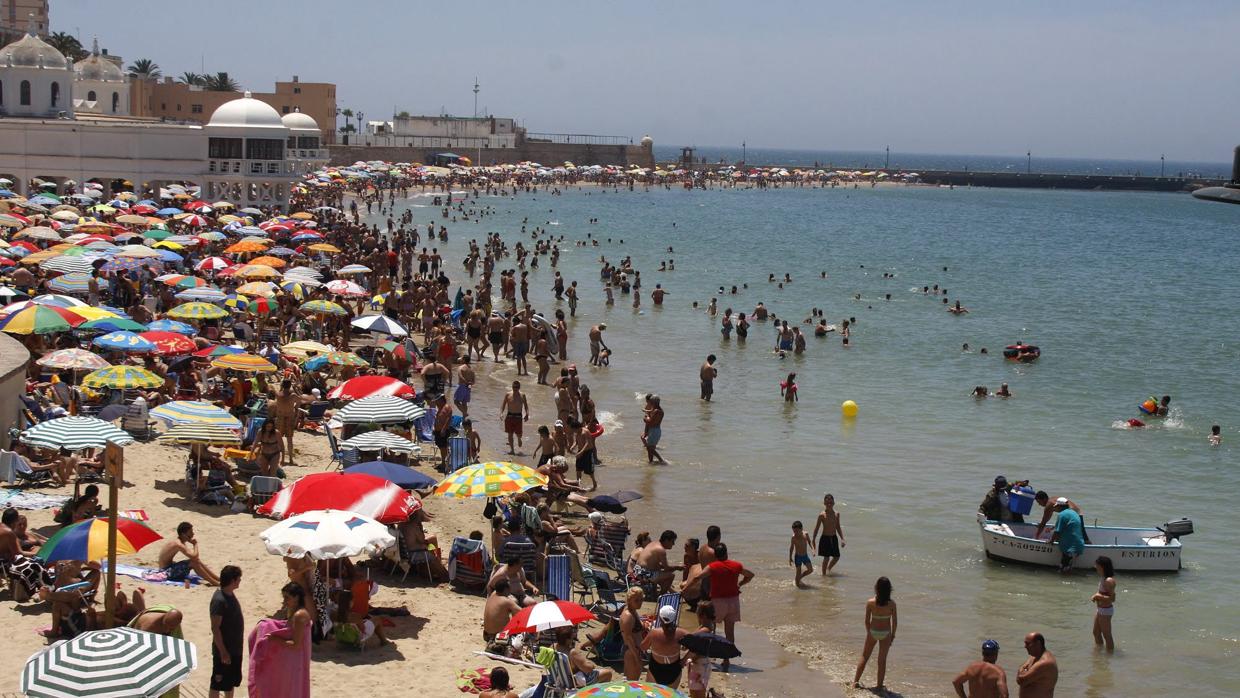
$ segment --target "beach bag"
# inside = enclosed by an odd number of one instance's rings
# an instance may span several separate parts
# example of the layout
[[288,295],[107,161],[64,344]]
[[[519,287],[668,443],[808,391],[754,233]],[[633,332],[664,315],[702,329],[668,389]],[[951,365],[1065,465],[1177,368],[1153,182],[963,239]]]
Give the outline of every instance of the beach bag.
[[498,506],[495,501],[495,498],[488,498],[482,514],[483,518],[487,520],[492,520],[498,511]]

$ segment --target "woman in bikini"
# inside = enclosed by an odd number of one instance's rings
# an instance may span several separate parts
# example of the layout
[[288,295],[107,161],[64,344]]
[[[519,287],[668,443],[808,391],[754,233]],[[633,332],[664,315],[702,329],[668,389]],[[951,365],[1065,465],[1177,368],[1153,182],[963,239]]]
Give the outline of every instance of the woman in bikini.
[[861,688],[860,681],[875,645],[879,647],[876,691],[885,691],[884,683],[887,656],[891,645],[895,638],[897,627],[897,612],[896,603],[891,599],[892,585],[888,578],[880,576],[875,585],[875,596],[867,601],[865,615],[866,636],[861,658],[858,663],[853,682],[853,687]]
[[642,641],[641,648],[649,653],[647,680],[676,690],[680,682],[683,668],[683,660],[679,641],[689,633],[677,627],[677,610],[671,606],[663,606],[658,612],[660,623],[659,627],[651,630]]
[[283,439],[277,429],[274,421],[269,419],[262,424],[256,441],[257,451],[256,460],[260,469],[260,474],[269,477],[276,476],[284,451]]
[[1097,591],[1090,599],[1097,607],[1093,625],[1093,634],[1096,645],[1105,645],[1107,652],[1113,652],[1115,645],[1112,634],[1112,618],[1114,614],[1114,604],[1116,597],[1116,581],[1114,577],[1114,569],[1112,560],[1107,556],[1099,556],[1095,563],[1095,569],[1099,574],[1101,579]]

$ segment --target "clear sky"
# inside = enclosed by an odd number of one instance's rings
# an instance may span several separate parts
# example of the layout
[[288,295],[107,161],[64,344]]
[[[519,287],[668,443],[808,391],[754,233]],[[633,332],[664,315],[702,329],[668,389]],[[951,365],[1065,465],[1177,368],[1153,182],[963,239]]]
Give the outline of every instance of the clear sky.
[[1048,156],[1227,161],[1240,140],[1240,2],[1201,0],[1190,3],[1038,0],[1034,2],[771,2],[571,1],[481,2],[218,0],[208,2],[52,0],[51,29],[75,33],[88,48],[92,38],[127,60],[151,57],[167,74],[227,71],[246,88],[270,92],[276,79],[335,82],[339,106],[363,111],[368,119],[387,118],[395,111],[471,115],[475,75],[481,84],[480,105],[493,115],[516,117],[531,131],[653,136],[657,143],[817,149],[977,154],[1024,153]]

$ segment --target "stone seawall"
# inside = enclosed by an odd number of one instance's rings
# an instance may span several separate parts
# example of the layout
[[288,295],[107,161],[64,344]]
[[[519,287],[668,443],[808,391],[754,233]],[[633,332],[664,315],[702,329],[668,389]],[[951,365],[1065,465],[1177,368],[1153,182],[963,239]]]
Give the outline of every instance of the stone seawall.
[[652,168],[654,164],[652,148],[639,145],[608,145],[566,144],[532,141],[526,141],[513,148],[487,149],[458,149],[388,146],[344,145],[334,144],[329,147],[332,165],[346,165],[358,161],[379,160],[389,162],[428,162],[435,154],[449,151],[470,158],[474,165],[490,165],[530,161],[553,167],[569,162],[579,165],[605,165],[634,166]]

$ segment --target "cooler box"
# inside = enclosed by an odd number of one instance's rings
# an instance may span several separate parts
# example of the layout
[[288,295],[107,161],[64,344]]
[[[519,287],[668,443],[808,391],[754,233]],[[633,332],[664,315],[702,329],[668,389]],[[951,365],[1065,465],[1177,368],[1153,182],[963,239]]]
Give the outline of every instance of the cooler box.
[[1009,493],[1009,500],[1008,505],[1011,512],[1022,516],[1030,514],[1034,501],[1035,491],[1029,487],[1015,487]]

